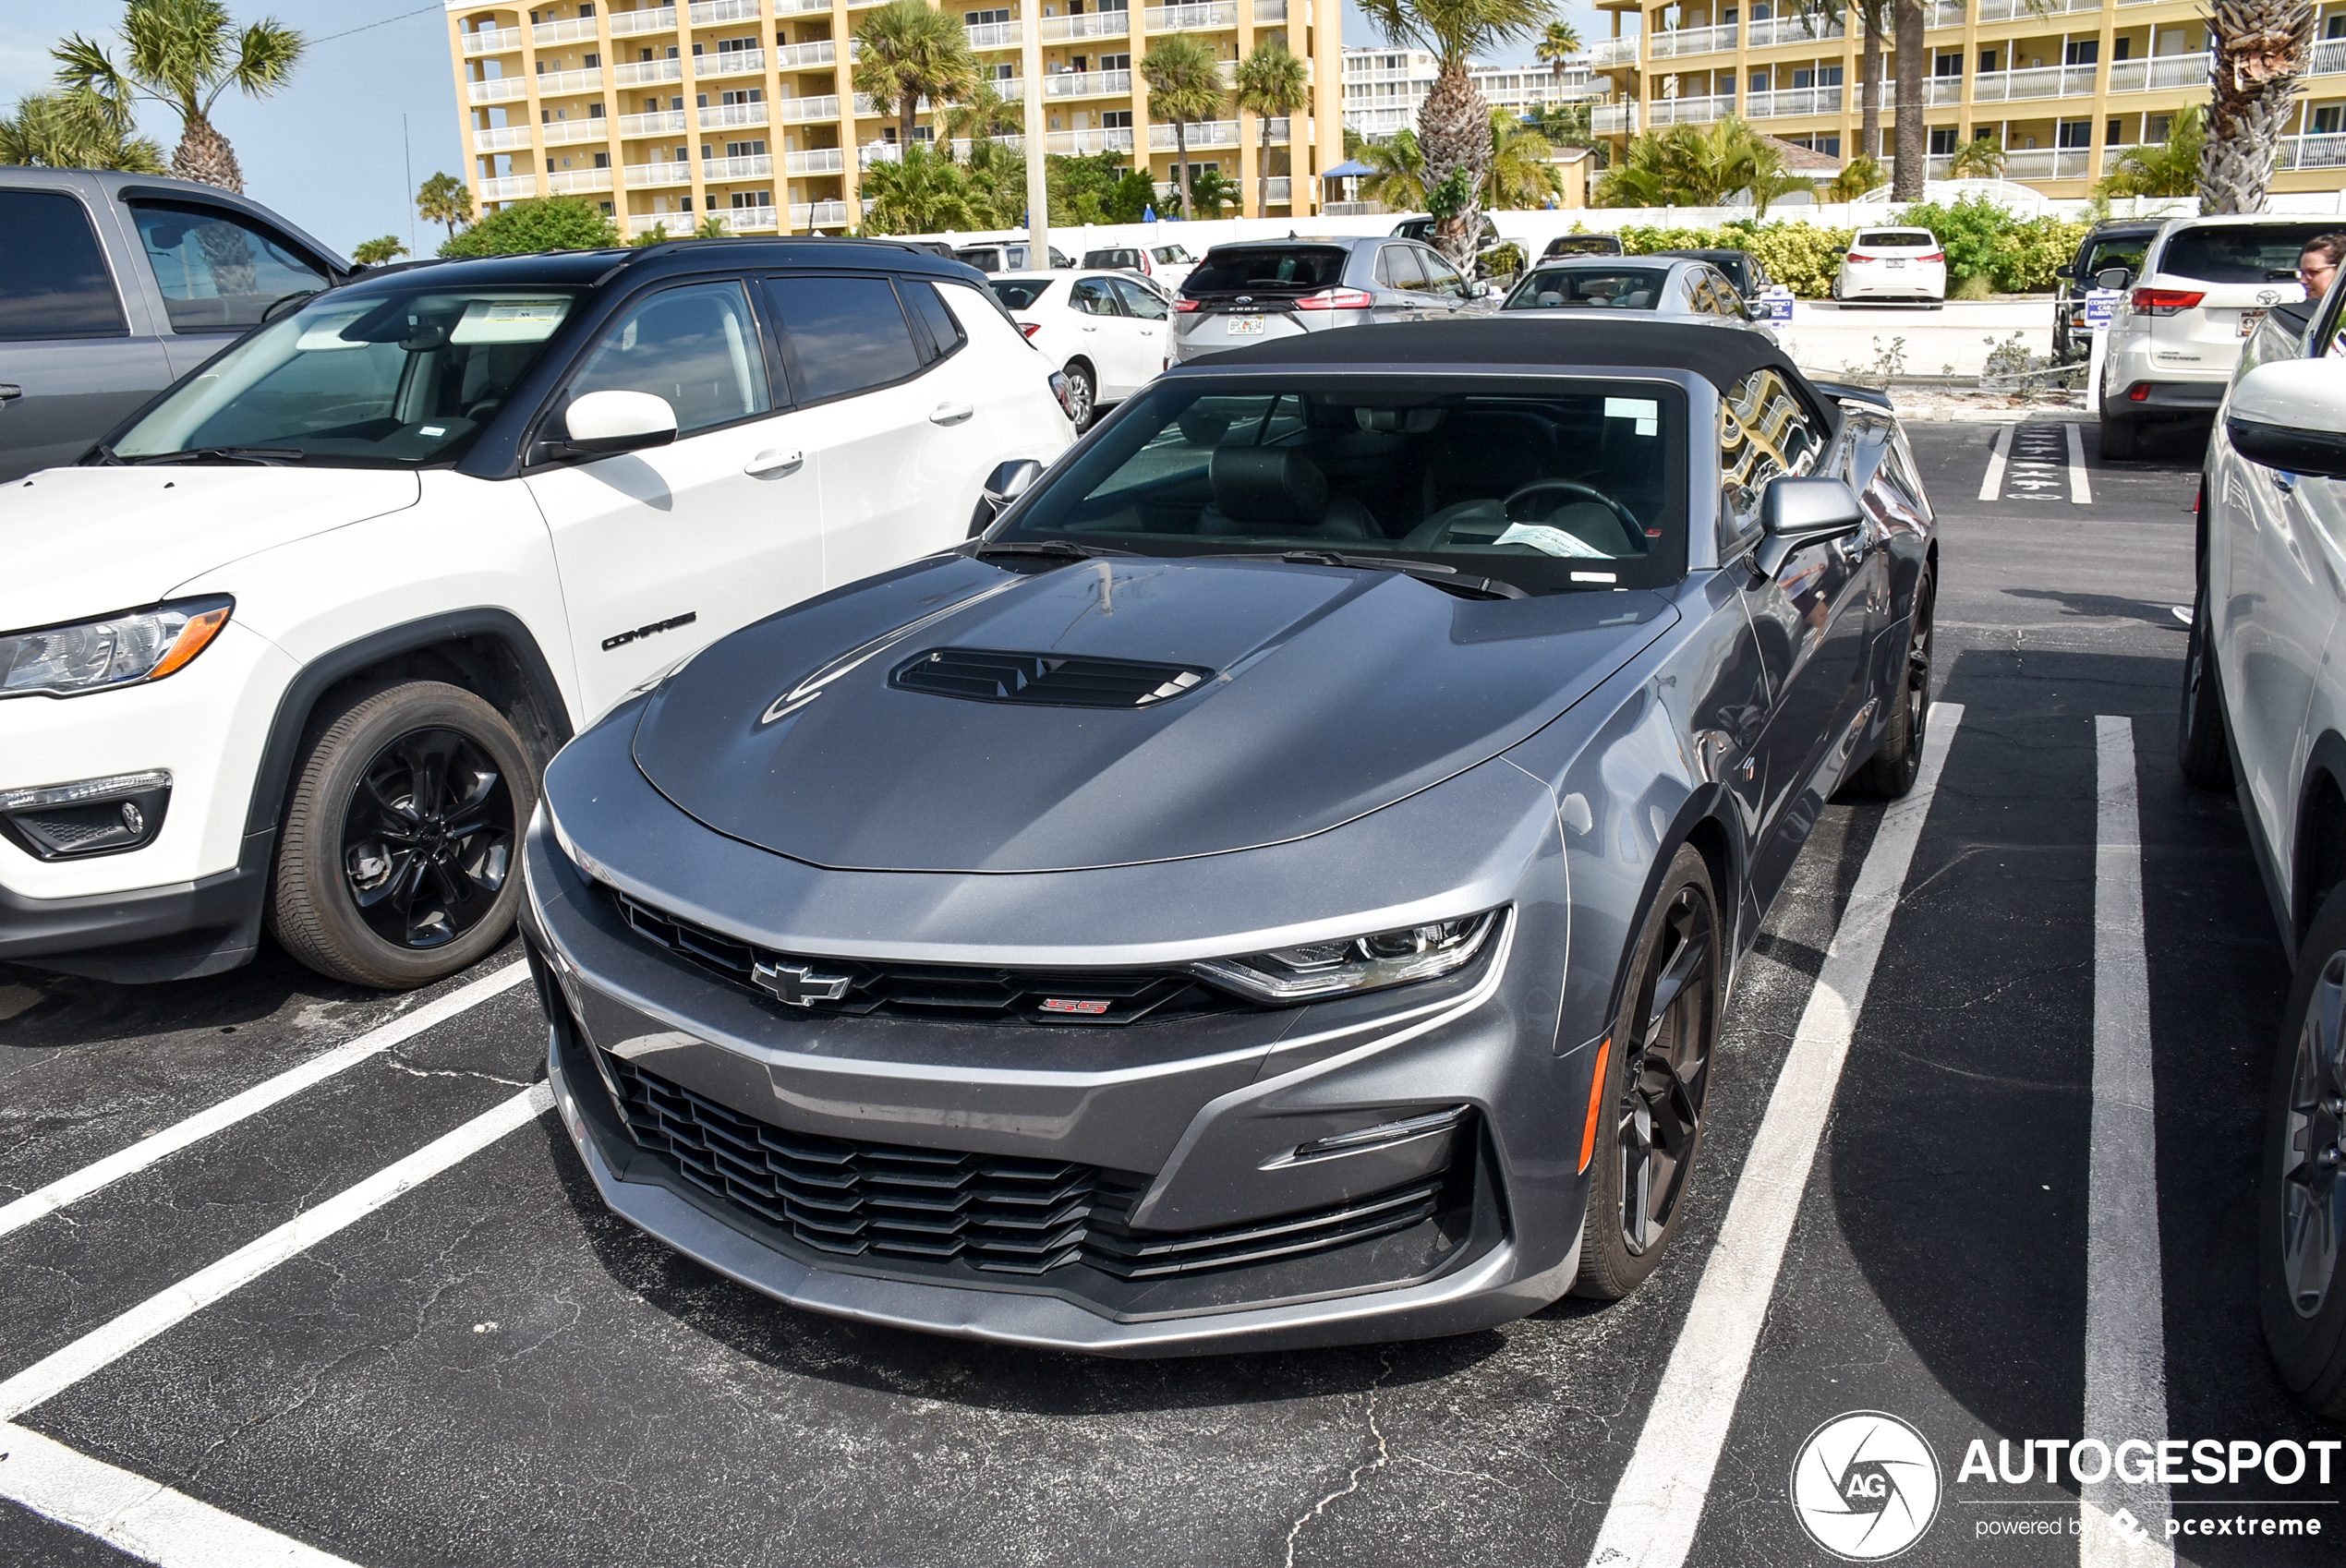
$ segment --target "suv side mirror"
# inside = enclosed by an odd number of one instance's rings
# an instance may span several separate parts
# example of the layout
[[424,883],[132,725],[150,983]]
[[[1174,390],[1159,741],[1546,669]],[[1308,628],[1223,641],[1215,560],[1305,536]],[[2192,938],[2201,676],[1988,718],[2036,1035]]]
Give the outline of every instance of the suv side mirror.
[[2103,269],[2094,274],[2092,280],[2094,286],[2100,289],[2123,291],[2132,281],[2132,273],[2127,268],[2117,266]]
[[672,443],[678,434],[676,416],[667,401],[652,393],[621,390],[603,390],[584,394],[571,401],[563,415],[565,436],[558,444],[557,455],[596,457]]
[[1772,320],[1772,312],[1771,306],[1763,299],[1755,298],[1745,303],[1744,313],[1747,319],[1753,321],[1766,321]]
[[2289,473],[2333,478],[2346,477],[2346,363],[2328,358],[2275,360],[2246,372],[2231,389],[2225,413],[2226,434],[2236,451],[2248,461]]
[[993,470],[985,483],[972,520],[968,537],[973,538],[979,536],[1016,500],[1029,489],[1043,472],[1043,465],[1034,458],[1002,462]]
[[1854,533],[1862,526],[1865,515],[1854,493],[1840,479],[1784,476],[1770,481],[1760,500],[1760,520],[1763,537],[1752,559],[1754,572],[1771,578],[1795,551],[1808,545]]

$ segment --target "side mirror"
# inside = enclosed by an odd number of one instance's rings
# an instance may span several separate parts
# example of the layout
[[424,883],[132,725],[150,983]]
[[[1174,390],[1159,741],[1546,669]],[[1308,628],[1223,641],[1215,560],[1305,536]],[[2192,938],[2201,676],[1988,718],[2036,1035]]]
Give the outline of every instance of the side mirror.
[[1753,321],[1766,321],[1771,320],[1772,315],[1772,307],[1763,299],[1755,299],[1744,303],[1744,313],[1747,319]]
[[2231,389],[2226,410],[2226,433],[2235,450],[2248,461],[2292,474],[2334,478],[2346,477],[2346,365],[2333,358],[2275,360],[2246,372]]
[[1763,537],[1752,559],[1753,568],[1760,575],[1772,577],[1795,551],[1808,545],[1855,533],[1864,523],[1864,513],[1854,493],[1839,479],[1784,476],[1770,481],[1761,498],[1760,517]]
[[1043,465],[1032,458],[999,463],[986,480],[972,520],[968,537],[973,538],[979,536],[1016,500],[1029,489],[1043,472]]
[[1833,248],[1832,254],[1845,257],[1849,252],[1849,246],[1840,246]]
[[2122,291],[2132,283],[2132,272],[2122,266],[2104,268],[2093,275],[2093,285],[2098,289]]
[[563,415],[565,436],[561,444],[563,455],[600,456],[671,443],[677,437],[677,419],[667,400],[650,393],[619,390],[606,390],[583,394],[570,403]]

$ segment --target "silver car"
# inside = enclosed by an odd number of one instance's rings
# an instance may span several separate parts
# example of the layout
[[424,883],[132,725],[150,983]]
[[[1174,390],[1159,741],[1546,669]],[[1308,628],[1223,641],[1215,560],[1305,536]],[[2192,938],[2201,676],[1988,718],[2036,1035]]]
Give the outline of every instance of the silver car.
[[1718,267],[1701,259],[1657,257],[1638,258],[1589,257],[1541,263],[1516,284],[1501,306],[1502,312],[1641,312],[1670,320],[1722,322],[1762,332],[1773,341],[1773,332],[1762,325],[1770,313],[1764,301],[1746,301]]
[[1343,327],[1446,318],[1483,308],[1484,290],[1462,277],[1433,247],[1412,239],[1380,236],[1332,236],[1239,243],[1215,247],[1185,280],[1177,297],[1172,357],[1178,364],[1219,352]]

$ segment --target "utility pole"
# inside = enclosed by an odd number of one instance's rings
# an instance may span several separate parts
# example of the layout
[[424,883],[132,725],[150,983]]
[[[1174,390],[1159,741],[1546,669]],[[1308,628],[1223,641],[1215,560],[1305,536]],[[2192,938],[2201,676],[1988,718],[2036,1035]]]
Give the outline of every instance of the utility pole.
[[1047,271],[1050,263],[1046,167],[1047,148],[1046,121],[1044,102],[1043,59],[1039,26],[1039,11],[1030,3],[1021,22],[1025,164],[1030,268]]
[[405,203],[408,208],[410,222],[410,238],[409,254],[412,259],[417,255],[417,225],[416,185],[412,175],[412,152],[408,127],[408,115],[403,112],[403,152],[406,187]]

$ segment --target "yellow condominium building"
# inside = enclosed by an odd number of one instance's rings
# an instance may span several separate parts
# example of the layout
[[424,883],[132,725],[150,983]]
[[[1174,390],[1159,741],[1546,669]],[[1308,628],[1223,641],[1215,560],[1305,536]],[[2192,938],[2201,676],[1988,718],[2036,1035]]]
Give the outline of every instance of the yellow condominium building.
[[[576,0],[519,7],[446,1],[450,40],[477,212],[515,200],[561,193],[598,202],[633,236],[659,224],[681,235],[715,215],[735,233],[840,231],[861,222],[857,175],[897,138],[897,123],[853,90],[853,32],[881,0],[709,0],[666,6]],[[1146,7],[1122,0],[975,0],[984,9],[957,7],[984,71],[1015,113],[1022,114],[1030,60],[1040,75],[1049,153],[1120,152],[1165,186],[1175,178],[1175,127],[1152,121],[1138,62],[1159,35],[1189,33],[1222,58],[1225,83],[1260,40],[1281,35],[1312,72],[1311,107],[1271,125],[1267,207],[1259,180],[1260,124],[1227,102],[1224,116],[1187,127],[1189,162],[1238,179],[1249,217],[1317,212],[1318,172],[1342,162],[1340,0],[1221,0]],[[920,136],[932,122],[924,101]]]
[[[2055,197],[2085,197],[2118,151],[2164,139],[2179,108],[2208,100],[2211,54],[2203,6],[2191,0],[1926,0],[1926,109],[1930,177],[1944,178],[1957,146],[1985,136],[2005,152],[2002,175]],[[1759,2],[1650,6],[1639,0],[1597,0],[1613,16],[1612,35],[1591,48],[1591,66],[1614,81],[1613,101],[1596,110],[1596,129],[1621,144],[1639,131],[1739,115],[1762,131],[1843,159],[1858,154],[1863,104],[1857,82],[1863,34],[1856,6],[1829,12]],[[2307,92],[2279,151],[2275,191],[2336,191],[2346,176],[2346,3],[2322,6]],[[1880,104],[1885,165],[1893,146],[1893,38],[1884,36]]]

